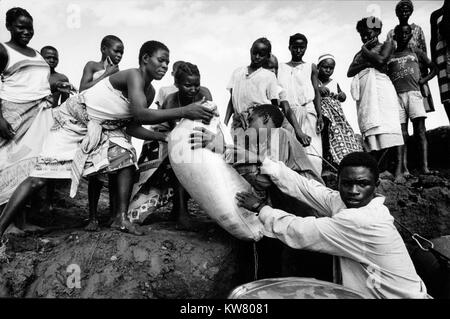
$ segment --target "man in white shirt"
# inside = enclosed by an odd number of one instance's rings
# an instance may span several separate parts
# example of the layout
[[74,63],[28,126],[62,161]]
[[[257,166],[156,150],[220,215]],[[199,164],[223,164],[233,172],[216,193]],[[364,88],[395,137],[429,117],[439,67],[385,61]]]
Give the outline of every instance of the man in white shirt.
[[292,248],[323,252],[339,257],[336,265],[342,278],[335,278],[336,282],[361,292],[369,298],[428,298],[426,287],[416,271],[403,241],[393,223],[394,219],[385,205],[383,196],[376,194],[375,190],[379,183],[377,163],[370,154],[362,152],[357,152],[346,155],[340,164],[338,173],[339,179],[339,191],[334,191],[315,181],[301,176],[281,163],[265,158],[260,169],[262,174],[267,174],[281,191],[306,203],[318,211],[321,217],[299,217],[263,204],[251,193],[238,193],[236,197],[238,205],[259,213],[259,218],[263,223],[267,236],[277,238]]

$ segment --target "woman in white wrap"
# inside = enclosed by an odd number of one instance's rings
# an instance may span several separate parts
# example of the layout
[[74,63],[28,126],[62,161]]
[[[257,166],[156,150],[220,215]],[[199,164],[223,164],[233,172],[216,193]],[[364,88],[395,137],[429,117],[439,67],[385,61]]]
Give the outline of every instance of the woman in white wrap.
[[386,61],[391,52],[391,42],[380,43],[377,38],[381,32],[382,23],[377,17],[368,17],[358,21],[356,28],[360,34],[363,45],[361,49],[356,55],[348,70],[347,77],[354,77],[352,84],[351,91],[353,97],[356,101],[357,105],[358,124],[363,137],[364,146],[367,151],[376,151],[396,146],[403,145],[403,140],[399,117],[399,103],[395,89],[390,79],[386,73]]
[[[0,44],[0,72],[2,79],[0,90],[0,205],[7,203],[15,188],[28,177],[35,164],[48,128],[52,125],[52,119],[51,112],[52,100],[49,80],[50,74],[50,68],[40,53],[28,46],[34,34],[33,17],[23,8],[16,7],[8,10],[6,14],[6,27],[11,35],[10,41]],[[25,214],[23,214],[16,225],[12,224],[8,232],[19,234],[24,230],[35,231],[38,227],[25,224]]]

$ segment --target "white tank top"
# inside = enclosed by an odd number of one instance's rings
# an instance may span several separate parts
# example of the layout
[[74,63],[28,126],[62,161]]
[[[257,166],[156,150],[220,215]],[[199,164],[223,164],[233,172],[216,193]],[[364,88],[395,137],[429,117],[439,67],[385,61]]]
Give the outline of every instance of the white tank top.
[[41,99],[50,94],[51,94],[49,81],[50,73],[50,68],[47,63],[37,51],[35,57],[29,57],[11,48],[5,43],[3,43],[8,55],[8,62],[5,69],[2,74],[2,84],[0,88],[0,98],[6,100],[16,103],[24,103]]
[[96,71],[93,75],[93,79],[94,81],[100,77],[100,76],[106,72],[106,70],[104,69],[103,69]]

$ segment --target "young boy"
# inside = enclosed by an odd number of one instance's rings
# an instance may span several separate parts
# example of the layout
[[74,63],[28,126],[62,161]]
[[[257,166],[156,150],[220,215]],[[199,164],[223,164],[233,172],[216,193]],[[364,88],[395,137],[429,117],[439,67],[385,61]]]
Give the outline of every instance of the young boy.
[[[75,90],[74,86],[70,83],[68,78],[65,74],[60,73],[55,70],[59,63],[59,54],[56,48],[52,46],[44,46],[40,52],[45,61],[47,62],[50,68],[50,77],[49,79],[51,92],[53,97],[53,106],[55,107],[65,102],[69,98],[70,92],[74,92]],[[54,183],[49,183],[47,186],[46,196],[44,205],[48,211],[53,211],[53,206],[52,199],[54,191]],[[37,198],[33,201],[37,204],[39,203],[39,199]]]
[[[72,179],[70,195],[75,196],[81,175],[87,175],[104,172],[115,173],[117,178],[116,215],[112,227],[122,231],[126,231],[136,234],[141,234],[129,221],[126,217],[135,170],[133,166],[123,166],[131,162],[134,166],[136,162],[134,147],[130,144],[116,145],[110,132],[125,126],[128,134],[137,138],[165,140],[165,136],[145,129],[140,124],[153,124],[184,117],[193,120],[201,120],[209,123],[215,112],[195,102],[182,108],[162,110],[148,109],[148,105],[153,101],[155,91],[151,83],[154,80],[160,80],[166,73],[169,61],[169,50],[165,45],[157,41],[147,41],[141,48],[139,54],[139,67],[118,72],[102,80],[82,94],[70,98],[53,112],[55,123],[46,140],[39,161],[31,175],[16,189],[0,217],[0,238],[15,215],[19,212],[30,196],[46,184],[46,178]],[[110,151],[110,147],[121,150],[118,155]],[[95,117],[97,121],[91,121],[90,117]]]
[[57,49],[52,46],[44,46],[40,51],[42,56],[50,67],[50,79],[49,79],[51,91],[52,91],[54,104],[56,106],[61,104],[66,101],[70,94],[70,91],[74,91],[74,88],[72,84],[70,84],[68,77],[62,73],[56,72],[56,68],[59,62],[59,55]]
[[249,66],[241,67],[234,71],[226,88],[230,91],[230,98],[224,121],[226,126],[233,114],[233,121],[231,127],[233,132],[239,128],[245,130],[248,126],[247,118],[251,112],[252,107],[259,104],[270,104],[277,105],[278,93],[278,84],[275,75],[271,72],[263,68],[270,56],[271,50],[271,43],[265,38],[258,38],[252,45],[250,52],[251,62]]
[[335,265],[340,265],[340,271],[336,272],[335,282],[360,292],[369,298],[428,298],[425,284],[417,274],[404,243],[393,223],[394,219],[384,204],[384,197],[375,193],[378,182],[379,173],[376,160],[369,153],[355,152],[345,156],[339,165],[338,174],[338,191],[334,191],[315,181],[306,178],[293,171],[280,162],[275,162],[267,157],[262,162],[261,173],[269,175],[272,181],[285,193],[315,208],[323,217],[299,217],[266,205],[251,193],[238,193],[236,197],[238,205],[257,213],[266,230],[268,236],[277,238],[292,248],[323,252],[339,257]]
[[278,74],[278,81],[285,91],[287,95],[287,100],[294,113],[301,128],[304,133],[311,138],[310,146],[306,147],[306,150],[319,175],[322,171],[322,147],[321,132],[323,128],[323,121],[321,111],[321,100],[318,88],[318,71],[314,64],[303,61],[303,57],[307,48],[308,40],[303,34],[297,33],[290,37],[289,42],[289,50],[291,54],[291,61],[279,65]]
[[[387,61],[388,74],[397,92],[400,105],[400,121],[405,145],[398,147],[397,158],[397,167],[395,173],[395,182],[405,182],[405,178],[410,175],[407,166],[407,148],[406,143],[408,136],[408,118],[410,118],[413,124],[414,134],[418,140],[419,144],[420,165],[421,165],[420,171],[425,174],[431,173],[428,167],[427,143],[425,123],[426,113],[420,87],[434,77],[437,73],[435,64],[428,58],[424,52],[416,48],[411,49],[408,44],[412,36],[410,25],[397,25],[394,30],[394,37],[397,43],[397,47]],[[425,65],[432,71],[422,79],[419,64]]]

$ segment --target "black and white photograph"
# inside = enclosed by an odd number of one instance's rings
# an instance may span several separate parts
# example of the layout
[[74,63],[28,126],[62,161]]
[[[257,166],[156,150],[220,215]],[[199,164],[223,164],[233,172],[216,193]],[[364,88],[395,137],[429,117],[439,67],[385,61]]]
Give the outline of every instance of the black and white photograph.
[[347,299],[450,299],[450,0],[386,0],[382,1],[332,0],[246,0],[0,0],[0,293],[0,303],[34,300],[148,300],[152,306],[164,301],[167,318],[277,318],[278,301]]

